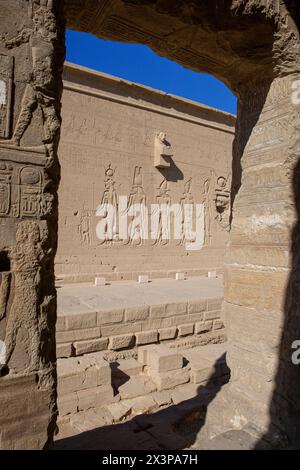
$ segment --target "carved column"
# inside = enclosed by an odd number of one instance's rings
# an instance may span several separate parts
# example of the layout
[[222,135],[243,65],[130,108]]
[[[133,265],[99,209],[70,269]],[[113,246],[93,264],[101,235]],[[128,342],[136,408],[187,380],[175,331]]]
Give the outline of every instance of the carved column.
[[211,412],[216,413],[217,406],[220,419],[214,427],[214,433],[224,429],[245,427],[258,438],[258,446],[271,445],[284,445],[295,437],[299,404],[299,367],[291,363],[293,341],[300,339],[299,292],[299,234],[298,217],[300,184],[298,162],[300,149],[298,140],[300,116],[299,111],[292,102],[292,83],[295,76],[291,75],[269,82],[251,84],[241,93],[235,149],[234,175],[236,196],[233,205],[231,236],[225,272],[225,318],[229,336],[228,363],[231,370],[231,382],[217,398]]
[[52,441],[56,419],[55,323],[56,319],[56,296],[54,280],[54,259],[57,241],[57,189],[59,181],[59,167],[57,157],[57,148],[60,130],[60,102],[62,86],[61,77],[64,55],[64,33],[63,0],[0,0],[1,17],[0,22],[0,399],[0,449],[43,449]]

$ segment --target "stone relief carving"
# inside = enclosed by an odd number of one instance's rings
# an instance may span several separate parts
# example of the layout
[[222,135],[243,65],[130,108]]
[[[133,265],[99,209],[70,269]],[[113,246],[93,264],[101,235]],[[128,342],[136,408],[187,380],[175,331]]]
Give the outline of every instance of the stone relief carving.
[[18,186],[19,184],[19,216],[24,217],[36,217],[40,215],[41,209],[42,198],[43,182],[43,175],[41,170],[27,166],[19,170]]
[[157,168],[169,168],[171,164],[170,160],[173,156],[173,152],[171,144],[168,142],[166,133],[165,132],[161,132],[156,135],[155,139],[154,154],[154,166]]
[[[26,366],[22,373],[27,373],[38,369],[39,365],[39,345],[40,339],[38,305],[38,296],[39,274],[42,261],[46,254],[42,245],[44,235],[37,221],[23,221],[18,223],[16,234],[16,243],[10,252],[12,283],[9,282],[9,274],[5,273],[1,287],[1,316],[7,318],[4,342],[6,349],[6,359],[5,364],[0,364],[0,373],[7,367],[15,349],[18,333],[22,330],[27,343],[25,347],[28,357]],[[9,296],[11,304],[9,308],[7,308]]]
[[80,222],[78,226],[81,242],[82,245],[91,245],[91,222],[89,212],[84,209],[83,208],[82,214],[80,218]]
[[108,206],[114,207],[114,212],[110,215],[113,217],[112,224],[112,234],[107,226],[104,232],[110,235],[110,239],[106,239],[100,242],[100,244],[106,243],[110,244],[118,238],[117,220],[118,208],[118,198],[117,193],[115,187],[116,182],[115,181],[115,174],[117,168],[113,169],[111,164],[105,169],[104,190],[102,197],[101,203],[101,207],[109,211]]
[[230,190],[228,182],[230,178],[222,176],[217,178],[217,186],[215,190],[215,205],[217,213],[216,218],[217,221],[222,228],[229,231],[230,225]]
[[[157,205],[165,207],[165,216],[169,218],[170,207],[171,209],[172,202],[170,194],[169,195],[170,190],[168,186],[168,182],[165,177],[159,186],[158,191],[156,198],[156,203]],[[167,246],[170,242],[170,229],[169,224],[165,222],[163,218],[164,216],[160,210],[158,216],[158,224],[157,237],[153,245],[160,245]],[[152,215],[154,216],[157,214],[153,213]]]
[[53,194],[44,191],[45,187],[44,177],[44,173],[41,167],[28,165],[26,166],[8,162],[2,161],[0,163],[0,217],[11,217],[15,218],[26,217],[36,218],[45,217],[53,214],[55,199]]
[[211,171],[210,177],[206,179],[205,178],[204,185],[203,193],[204,215],[204,219],[205,241],[205,245],[211,245],[212,242],[211,225],[213,215],[212,206],[212,198],[213,200],[212,191],[212,186],[213,172]]
[[4,162],[0,162],[0,216],[6,216],[9,214],[11,207],[11,184],[12,172],[13,168],[12,165]]
[[[179,244],[182,245],[186,242],[186,234],[192,233],[193,229],[193,225],[195,221],[195,200],[193,196],[191,191],[192,181],[192,176],[184,183],[184,190],[180,202],[182,218],[181,224],[182,228],[182,237]],[[189,205],[192,210],[193,218],[187,218],[186,216],[185,205]],[[192,240],[187,240],[190,241]]]
[[[131,190],[129,196],[128,203],[127,212],[129,216],[134,216],[137,223],[131,222],[129,226],[129,238],[126,244],[133,245],[139,245],[143,244],[143,239],[141,231],[141,227],[145,227],[145,223],[147,225],[146,215],[143,210],[143,207],[146,207],[147,201],[146,195],[143,186],[142,167],[136,166],[134,170],[133,182]],[[136,205],[140,206],[142,210],[138,213],[139,217],[135,216],[135,210]]]
[[59,98],[57,94],[57,85],[54,80],[53,63],[54,44],[57,39],[57,31],[55,15],[51,11],[53,1],[49,0],[45,2],[30,2],[29,15],[33,25],[32,28],[25,28],[18,34],[14,37],[4,41],[4,46],[8,49],[13,49],[25,44],[29,44],[31,52],[32,64],[32,71],[24,92],[19,116],[11,140],[5,143],[18,147],[20,146],[21,140],[31,123],[34,112],[39,108],[41,112],[43,121],[44,135],[42,141],[44,145],[44,150],[49,156],[53,158],[53,144],[57,140],[60,127],[59,108]]

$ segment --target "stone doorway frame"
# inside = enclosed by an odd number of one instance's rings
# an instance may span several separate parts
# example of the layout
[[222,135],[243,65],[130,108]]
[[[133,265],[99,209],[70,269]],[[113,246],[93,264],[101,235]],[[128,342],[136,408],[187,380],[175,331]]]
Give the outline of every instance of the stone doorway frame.
[[[232,215],[231,238],[226,260],[224,312],[229,333],[228,361],[232,371],[231,383],[218,395],[208,411],[208,434],[213,435],[228,429],[240,429],[247,426],[257,432],[257,437],[277,446],[294,439],[299,430],[299,371],[291,362],[289,353],[293,340],[299,339],[298,281],[299,261],[297,253],[299,196],[299,111],[291,99],[293,84],[299,73],[299,2],[292,0],[213,0],[209,2],[158,0],[65,0],[65,15],[67,27],[86,32],[108,39],[146,44],[158,53],[194,70],[210,73],[224,81],[239,98],[238,120],[233,155]],[[57,239],[57,189],[59,181],[59,167],[57,156],[59,137],[61,78],[64,55],[64,16],[60,0],[23,0],[21,13],[28,32],[13,44],[10,33],[16,0],[0,1],[8,20],[1,20],[1,50],[15,50],[27,36],[29,44],[33,32],[44,41],[38,45],[41,60],[45,65],[50,58],[49,81],[39,95],[33,87],[23,88],[23,100],[16,98],[13,104],[11,123],[14,130],[11,144],[0,143],[2,172],[14,172],[20,161],[25,168],[36,164],[35,157],[39,146],[38,127],[34,135],[35,145],[22,146],[23,134],[31,124],[29,118],[35,103],[41,107],[40,124],[44,129],[43,145],[46,150],[44,158],[24,181],[33,181],[39,170],[43,182],[42,203],[34,214],[22,213],[26,201],[13,213],[3,215],[1,229],[6,237],[0,248],[4,252],[8,245],[12,266],[1,291],[1,306],[10,307],[7,290],[8,277],[15,278],[10,288],[14,310],[27,318],[30,333],[32,328],[31,349],[26,367],[17,364],[15,371],[0,378],[0,393],[4,400],[0,418],[0,448],[45,448],[52,442],[56,417],[55,329],[56,301],[54,282],[54,261]],[[17,315],[8,332],[14,339],[13,349],[23,342],[15,333],[21,319]],[[43,8],[52,26],[34,18],[35,9]],[[23,49],[12,53],[16,69],[22,59]],[[15,427],[21,418],[27,431],[20,435]],[[13,406],[25,391],[26,406]],[[20,256],[25,259],[25,267],[18,264]],[[29,24],[27,17],[30,4],[32,8]],[[32,433],[29,425],[39,422]],[[14,183],[22,191],[22,181]],[[45,55],[45,37],[49,51]],[[28,281],[27,292],[21,289]]]

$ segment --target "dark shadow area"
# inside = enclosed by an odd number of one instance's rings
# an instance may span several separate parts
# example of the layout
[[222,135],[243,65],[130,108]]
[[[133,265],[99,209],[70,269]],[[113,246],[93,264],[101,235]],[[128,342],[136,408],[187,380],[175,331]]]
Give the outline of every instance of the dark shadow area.
[[117,394],[119,390],[120,385],[121,386],[130,380],[130,376],[120,369],[120,365],[118,361],[110,363],[112,382],[112,386],[114,390],[115,394]]
[[170,168],[161,169],[163,168],[157,168],[163,177],[164,178],[169,182],[174,182],[183,181],[184,179],[184,175],[178,166],[177,166],[172,157],[168,157],[166,156],[165,158],[166,162],[170,164]]
[[0,274],[3,272],[9,272],[11,268],[10,267],[10,260],[9,255],[7,251],[0,251]]
[[110,425],[79,434],[74,436],[59,440],[54,443],[53,450],[175,450],[186,449],[196,444],[200,432],[206,421],[207,409],[225,383],[229,381],[229,370],[226,365],[225,354],[214,363],[214,371],[205,385],[198,385],[197,394],[194,398],[170,406],[152,414],[143,414],[136,416],[129,421],[120,424]]
[[[290,157],[297,162],[294,168],[292,178],[294,197],[294,202],[297,213],[297,220],[293,228],[291,243],[291,266],[289,278],[286,290],[284,306],[284,323],[282,329],[282,335],[278,353],[279,363],[275,381],[275,385],[272,400],[270,404],[270,424],[268,430],[257,443],[255,448],[259,449],[264,441],[270,442],[273,448],[287,448],[300,449],[300,364],[293,363],[293,343],[300,340],[300,168],[299,151]],[[298,138],[296,143],[299,149],[300,138]]]

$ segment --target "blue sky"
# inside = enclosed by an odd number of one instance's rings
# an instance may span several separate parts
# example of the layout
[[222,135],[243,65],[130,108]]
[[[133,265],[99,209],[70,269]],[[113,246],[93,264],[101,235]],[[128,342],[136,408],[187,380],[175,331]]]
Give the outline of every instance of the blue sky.
[[71,31],[67,31],[67,60],[74,63],[145,85],[170,93],[200,102],[231,113],[236,114],[236,98],[224,84],[212,76],[191,71],[167,59],[159,57],[149,48],[142,45],[119,43],[101,40],[88,34]]

